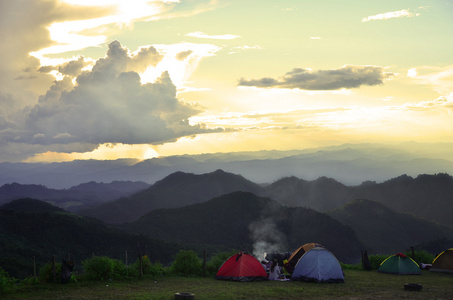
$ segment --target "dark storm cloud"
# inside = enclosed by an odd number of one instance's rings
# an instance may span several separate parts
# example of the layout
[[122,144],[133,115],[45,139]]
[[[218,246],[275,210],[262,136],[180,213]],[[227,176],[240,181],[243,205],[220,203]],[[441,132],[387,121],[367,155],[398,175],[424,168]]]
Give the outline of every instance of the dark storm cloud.
[[371,86],[383,84],[384,80],[394,75],[393,73],[384,72],[384,68],[377,66],[359,66],[347,65],[338,69],[328,70],[321,70],[313,71],[309,69],[296,68],[289,72],[279,79],[270,78],[252,79],[249,80],[242,78],[238,81],[240,86],[251,86],[265,88],[283,88],[309,90],[332,90],[358,88],[363,85],[367,85]]

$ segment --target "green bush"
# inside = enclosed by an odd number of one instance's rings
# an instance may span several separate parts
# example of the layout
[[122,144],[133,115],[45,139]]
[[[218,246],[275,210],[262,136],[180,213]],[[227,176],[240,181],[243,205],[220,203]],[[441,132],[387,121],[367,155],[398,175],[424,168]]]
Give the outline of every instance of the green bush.
[[412,251],[406,251],[404,254],[409,257],[413,258],[418,264],[424,263],[425,264],[431,264],[433,261],[435,257],[430,253],[425,250],[417,250],[415,251],[414,252],[414,259],[412,256]]
[[5,292],[10,291],[13,287],[16,280],[12,277],[5,271],[0,267],[0,292]]
[[341,268],[344,270],[362,270],[363,268],[361,264],[347,264],[340,262]]
[[[39,271],[39,275],[38,276],[39,282],[48,282],[46,283],[54,282],[54,277],[52,269],[52,264],[53,263],[49,262],[43,266]],[[61,283],[61,276],[62,264],[60,263],[55,263],[55,282]]]
[[29,277],[25,278],[20,282],[24,285],[35,285],[39,283],[39,279],[34,277]]
[[[142,257],[142,265],[143,275],[146,276],[160,277],[164,274],[165,270],[162,264],[158,263],[152,263],[146,255]],[[140,275],[140,260],[138,259],[131,265],[130,265],[128,270],[128,274],[135,277],[139,277]]]
[[370,266],[371,264],[372,269],[377,269],[381,266],[380,265],[389,255],[376,254],[374,255],[370,255],[369,258]]
[[207,273],[210,275],[215,275],[218,271],[222,264],[230,257],[238,252],[239,251],[234,250],[233,251],[227,252],[223,252],[219,253],[214,256],[212,256],[210,260],[207,262],[206,267]]
[[120,261],[115,259],[111,259],[105,256],[94,256],[94,257],[87,259],[82,262],[82,265],[85,271],[85,275],[84,278],[90,280],[95,280],[118,279],[126,276],[126,266]]
[[176,256],[174,261],[170,268],[173,273],[181,275],[202,275],[202,261],[197,255],[195,251],[189,250],[181,250]]

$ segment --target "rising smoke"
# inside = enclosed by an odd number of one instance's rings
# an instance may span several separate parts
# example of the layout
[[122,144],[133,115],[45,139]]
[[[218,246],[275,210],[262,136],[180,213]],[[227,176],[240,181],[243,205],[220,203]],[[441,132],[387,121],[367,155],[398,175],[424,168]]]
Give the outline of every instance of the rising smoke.
[[253,255],[260,260],[265,259],[265,253],[280,253],[286,251],[287,248],[286,235],[280,231],[277,227],[275,218],[271,216],[263,216],[263,217],[254,222],[249,225],[249,229],[252,237],[253,243]]

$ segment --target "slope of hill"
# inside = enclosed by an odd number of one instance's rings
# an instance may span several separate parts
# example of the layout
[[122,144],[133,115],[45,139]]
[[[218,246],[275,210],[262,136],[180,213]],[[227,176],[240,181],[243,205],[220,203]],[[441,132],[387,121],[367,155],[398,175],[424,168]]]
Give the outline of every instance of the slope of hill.
[[25,198],[31,198],[45,201],[69,211],[76,212],[83,208],[97,205],[132,194],[149,187],[149,184],[142,182],[118,181],[114,181],[110,183],[104,183],[90,182],[74,186],[68,189],[51,189],[41,185],[37,185],[33,184],[29,185],[17,184],[19,183],[6,184],[0,187],[0,205],[16,199]]
[[428,175],[424,174],[420,175],[415,178],[405,175],[397,177],[379,184],[373,183],[363,184],[353,189],[353,198],[363,198],[377,201],[398,212],[412,213],[417,216],[449,226],[453,228],[453,219],[451,213],[453,210],[453,177],[447,174],[440,173],[435,175]]
[[58,207],[52,205],[46,202],[35,199],[28,198],[24,198],[13,201],[9,202],[1,206],[0,205],[0,209],[8,211],[24,212],[29,213],[45,213],[64,212],[64,210]]
[[321,177],[313,181],[308,181],[293,177],[287,177],[279,180],[265,187],[265,194],[269,197],[289,206],[297,206],[308,207],[323,212],[333,209],[351,200],[351,195],[350,188],[330,178]]
[[235,192],[218,197],[206,202],[175,209],[161,209],[152,211],[134,222],[118,225],[128,231],[161,239],[183,243],[200,243],[226,246],[240,250],[253,251],[256,255],[261,255],[266,251],[292,252],[302,245],[309,242],[317,242],[326,246],[341,260],[345,262],[357,261],[362,245],[351,228],[344,225],[328,216],[307,208],[293,208],[285,207],[268,198],[263,198],[247,192]]
[[367,199],[379,202],[400,213],[412,213],[417,216],[453,228],[453,219],[450,214],[453,209],[453,203],[451,195],[453,195],[453,176],[441,173],[433,175],[420,175],[415,178],[405,175],[380,183],[367,181],[358,186],[346,186],[334,180],[323,177],[313,181],[306,181],[293,177],[283,178],[266,187],[265,194],[285,205],[308,207],[323,212],[339,207],[354,199]]
[[135,261],[140,253],[147,253],[153,261],[158,261],[165,263],[172,261],[172,256],[178,252],[181,247],[180,245],[126,233],[112,228],[97,220],[82,217],[69,213],[42,201],[29,199],[22,199],[13,201],[0,207],[0,266],[12,276],[21,277],[33,275],[33,255],[36,259],[38,268],[51,260],[54,254],[58,262],[70,255],[72,259],[80,269],[80,262],[92,255],[104,255],[114,258],[124,260],[126,249],[131,261]]
[[80,212],[82,215],[91,216],[109,223],[120,223],[133,221],[150,211],[161,208],[174,208],[207,201],[212,198],[228,193],[236,191],[245,191],[259,194],[262,193],[262,188],[258,185],[245,179],[242,176],[224,172],[221,169],[214,172],[200,175],[178,172],[172,174],[157,182],[149,188],[126,198],[123,198],[89,209]]
[[375,201],[362,199],[358,199],[348,203],[341,207],[331,211],[327,214],[335,219],[353,228],[357,234],[358,238],[368,246],[370,251],[386,254],[391,254],[404,251],[412,246],[425,242],[445,238],[449,238],[453,237],[453,229],[441,226],[433,222],[418,218],[413,215],[409,214],[398,213]]

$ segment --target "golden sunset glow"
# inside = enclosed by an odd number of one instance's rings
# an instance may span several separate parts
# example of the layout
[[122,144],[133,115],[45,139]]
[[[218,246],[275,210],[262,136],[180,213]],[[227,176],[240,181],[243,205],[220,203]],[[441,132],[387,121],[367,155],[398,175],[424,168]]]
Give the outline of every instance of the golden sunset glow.
[[[453,59],[451,54],[453,30],[453,4],[447,1],[432,1],[423,6],[412,1],[383,1],[358,5],[361,1],[342,3],[338,1],[223,1],[201,0],[188,2],[175,0],[157,1],[52,0],[43,2],[35,1],[23,8],[5,4],[1,13],[8,30],[3,34],[8,43],[1,47],[0,140],[0,161],[50,162],[80,159],[106,159],[131,158],[142,160],[160,156],[234,151],[283,150],[365,142],[391,143],[408,141],[429,142],[453,142],[452,126],[453,92]],[[36,11],[38,18],[28,17]]]

